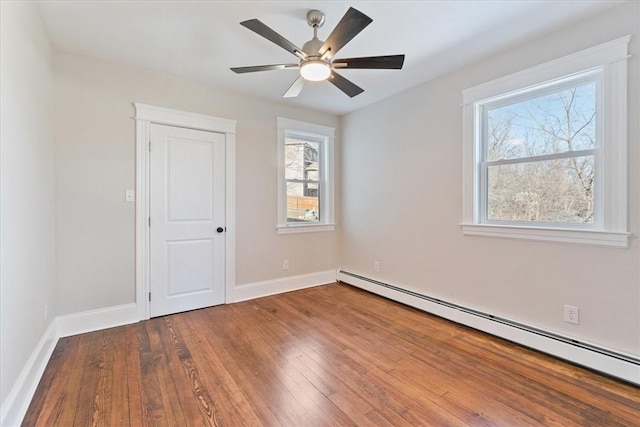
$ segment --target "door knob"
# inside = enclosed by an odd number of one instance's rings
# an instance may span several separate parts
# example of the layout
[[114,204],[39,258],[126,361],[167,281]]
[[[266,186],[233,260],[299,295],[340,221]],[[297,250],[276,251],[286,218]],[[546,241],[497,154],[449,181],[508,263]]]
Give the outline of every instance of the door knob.
[[221,233],[225,231],[226,230],[222,227],[219,227],[215,230],[219,233]]

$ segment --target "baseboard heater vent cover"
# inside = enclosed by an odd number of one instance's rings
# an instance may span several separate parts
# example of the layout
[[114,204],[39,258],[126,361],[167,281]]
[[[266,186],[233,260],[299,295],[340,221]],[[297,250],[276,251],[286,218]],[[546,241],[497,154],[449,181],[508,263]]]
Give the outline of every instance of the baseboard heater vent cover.
[[[357,286],[357,283],[350,283],[349,277],[378,286],[425,301],[470,315],[513,328],[548,339],[605,356],[612,359],[621,361],[635,366],[638,370],[638,380],[617,375],[592,366],[588,366],[637,384],[640,383],[640,359],[635,357],[557,334],[514,321],[453,303],[405,289],[383,282],[353,273],[343,270],[339,270],[338,280]],[[528,346],[550,354],[558,355],[551,352],[528,345]],[[450,317],[444,316],[450,320],[457,321]],[[521,344],[527,346],[527,343],[519,342]],[[467,324],[464,322],[458,322],[456,323]],[[480,330],[472,325],[467,325]],[[584,363],[576,362],[580,364],[585,365]]]

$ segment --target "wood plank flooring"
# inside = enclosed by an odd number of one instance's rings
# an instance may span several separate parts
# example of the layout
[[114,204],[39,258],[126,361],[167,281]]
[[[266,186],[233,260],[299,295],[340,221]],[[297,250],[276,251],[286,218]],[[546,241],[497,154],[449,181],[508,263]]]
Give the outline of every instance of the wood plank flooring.
[[24,420],[24,426],[483,426],[640,426],[640,388],[573,365],[342,284],[333,284],[251,301],[181,313],[121,327],[60,339]]

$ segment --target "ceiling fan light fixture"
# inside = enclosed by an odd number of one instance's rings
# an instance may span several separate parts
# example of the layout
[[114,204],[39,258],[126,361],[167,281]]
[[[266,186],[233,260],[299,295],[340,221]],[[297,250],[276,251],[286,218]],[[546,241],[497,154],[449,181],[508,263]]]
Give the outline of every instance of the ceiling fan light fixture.
[[300,73],[302,77],[306,80],[311,81],[322,81],[328,79],[331,73],[331,68],[329,64],[321,60],[308,60],[301,65],[300,69]]

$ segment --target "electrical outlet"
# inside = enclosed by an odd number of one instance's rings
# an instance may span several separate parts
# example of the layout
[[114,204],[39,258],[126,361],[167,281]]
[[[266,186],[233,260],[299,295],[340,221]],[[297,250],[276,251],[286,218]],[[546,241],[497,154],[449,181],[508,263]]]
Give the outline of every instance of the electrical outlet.
[[380,272],[380,262],[378,261],[374,261],[374,271],[376,272]]
[[575,324],[579,324],[579,308],[574,306],[566,305],[564,307],[564,321],[570,323]]
[[284,270],[288,270],[289,268],[289,260],[285,259],[284,261],[283,259],[282,265],[282,269]]

